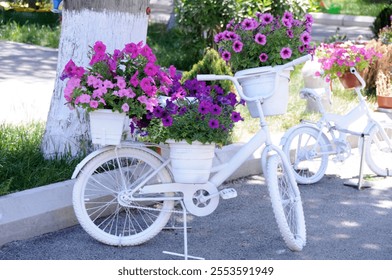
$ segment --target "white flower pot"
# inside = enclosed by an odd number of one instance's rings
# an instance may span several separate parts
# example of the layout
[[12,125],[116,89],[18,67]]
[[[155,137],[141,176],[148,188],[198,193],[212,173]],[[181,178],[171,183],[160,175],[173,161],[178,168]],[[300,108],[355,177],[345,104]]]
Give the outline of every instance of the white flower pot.
[[186,141],[176,142],[170,139],[168,142],[170,149],[170,155],[172,170],[175,182],[180,183],[206,183],[210,176],[210,172],[215,152],[215,144],[203,144],[199,142],[194,142],[189,145]]
[[89,113],[90,119],[90,128],[92,140],[93,144],[106,145],[117,145],[120,143],[123,131],[124,126],[124,122],[126,115],[125,113],[114,112],[109,109],[100,109]]
[[[264,99],[262,106],[263,112],[265,116],[283,114],[287,112],[287,108],[289,95],[289,89],[290,71],[293,69],[287,69],[283,71],[278,75],[274,72],[268,72],[272,68],[268,66],[266,67],[261,67],[244,70],[238,72],[234,75],[239,81],[245,95],[249,97],[254,97],[259,96]],[[255,102],[248,102],[247,106],[252,117],[259,117]]]

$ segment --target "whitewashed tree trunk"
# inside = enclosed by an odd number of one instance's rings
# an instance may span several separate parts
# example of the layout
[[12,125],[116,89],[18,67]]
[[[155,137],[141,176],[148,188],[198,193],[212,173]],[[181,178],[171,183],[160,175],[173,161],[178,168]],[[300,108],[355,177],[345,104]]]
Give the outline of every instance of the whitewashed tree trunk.
[[45,157],[50,158],[67,154],[74,156],[84,151],[89,151],[90,136],[87,115],[83,109],[70,110],[65,104],[66,102],[63,95],[66,81],[61,81],[60,77],[66,63],[71,59],[79,66],[87,66],[89,62],[88,55],[89,47],[99,40],[105,43],[107,47],[107,51],[111,52],[115,49],[122,49],[126,43],[133,42],[146,41],[148,18],[146,11],[149,1],[144,0],[64,0],[62,26],[59,49],[56,81],[41,148]]

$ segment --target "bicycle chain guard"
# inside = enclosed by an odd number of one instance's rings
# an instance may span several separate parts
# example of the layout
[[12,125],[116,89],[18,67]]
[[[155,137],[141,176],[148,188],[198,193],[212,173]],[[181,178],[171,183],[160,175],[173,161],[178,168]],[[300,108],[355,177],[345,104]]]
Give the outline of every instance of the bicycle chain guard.
[[186,209],[192,214],[196,216],[206,216],[212,213],[217,207],[219,203],[219,193],[216,187],[211,184],[205,184],[203,185],[194,185],[186,191],[183,191],[184,195],[184,199],[183,199]]

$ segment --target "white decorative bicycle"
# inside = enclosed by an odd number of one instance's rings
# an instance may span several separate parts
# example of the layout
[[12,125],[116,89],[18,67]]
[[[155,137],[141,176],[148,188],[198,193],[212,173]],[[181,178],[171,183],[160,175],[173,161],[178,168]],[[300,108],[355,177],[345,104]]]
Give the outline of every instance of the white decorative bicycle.
[[326,112],[324,108],[319,95],[312,89],[304,89],[300,92],[301,97],[313,99],[317,103],[321,117],[317,123],[304,120],[298,125],[291,128],[285,133],[281,140],[282,149],[288,157],[295,172],[295,176],[298,183],[303,184],[311,184],[317,182],[324,176],[330,155],[335,155],[335,160],[343,162],[351,155],[351,146],[347,139],[348,135],[355,135],[359,137],[358,147],[361,152],[361,162],[358,187],[361,188],[362,172],[362,168],[363,160],[365,160],[369,168],[376,174],[382,176],[392,176],[392,123],[388,122],[380,122],[375,119],[364,97],[362,96],[361,91],[365,86],[365,82],[353,66],[350,70],[357,78],[362,85],[354,89],[359,101],[358,105],[345,115],[339,115]]
[[[153,151],[147,144],[138,142],[122,142],[117,146],[106,146],[87,156],[77,167],[73,175],[76,180],[73,193],[74,210],[81,225],[92,237],[106,244],[120,246],[138,245],[151,239],[163,229],[173,213],[182,213],[184,234],[184,254],[165,252],[172,255],[183,256],[187,259],[196,257],[188,255],[187,246],[186,213],[198,216],[207,216],[218,207],[220,197],[224,199],[232,198],[237,195],[234,189],[217,190],[219,186],[245,162],[258,148],[265,144],[261,157],[263,171],[265,175],[276,220],[280,231],[287,246],[294,251],[301,251],[306,242],[306,232],[304,216],[300,194],[291,166],[284,153],[279,147],[272,144],[267,124],[263,113],[262,104],[268,97],[249,97],[245,95],[236,77],[221,75],[199,75],[198,80],[231,80],[242,98],[256,107],[260,121],[261,128],[227,163],[213,167],[213,173],[207,183],[199,184],[187,184],[174,182],[171,172],[170,159],[165,159],[159,154]],[[274,72],[278,77],[284,69],[306,61],[311,57],[307,56],[279,67],[268,67],[268,73]]]

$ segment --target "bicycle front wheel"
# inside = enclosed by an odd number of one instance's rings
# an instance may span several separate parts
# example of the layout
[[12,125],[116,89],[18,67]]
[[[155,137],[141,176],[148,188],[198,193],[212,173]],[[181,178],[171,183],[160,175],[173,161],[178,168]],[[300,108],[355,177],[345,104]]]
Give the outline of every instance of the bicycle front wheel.
[[[378,175],[383,176],[392,176],[392,146],[387,143],[392,143],[392,124],[388,124],[381,127],[376,125],[371,128],[369,132],[367,139],[365,150],[365,159],[368,166],[372,171]],[[380,130],[380,128],[384,130],[385,134]],[[360,148],[362,148],[362,144],[361,142]]]
[[292,132],[288,137],[282,148],[283,151],[291,163],[294,173],[296,179],[299,184],[312,184],[321,180],[325,173],[328,165],[328,144],[324,138],[319,135],[320,132],[315,129],[308,127],[299,127]]
[[[159,233],[169,220],[175,201],[162,199],[165,194],[157,196],[151,195],[144,201],[136,202],[127,194],[149,176],[147,184],[168,183],[172,181],[170,174],[165,167],[153,174],[163,164],[160,160],[146,151],[129,147],[107,150],[96,156],[84,166],[75,183],[73,193],[73,203],[76,216],[84,230],[94,238],[101,242],[109,245],[122,246],[138,245],[149,240]],[[136,192],[133,197],[143,197],[143,195]]]
[[306,244],[306,230],[305,221],[300,193],[290,165],[279,156],[279,153],[268,158],[267,167],[267,180],[273,211],[281,234],[288,248],[293,251],[301,251]]

